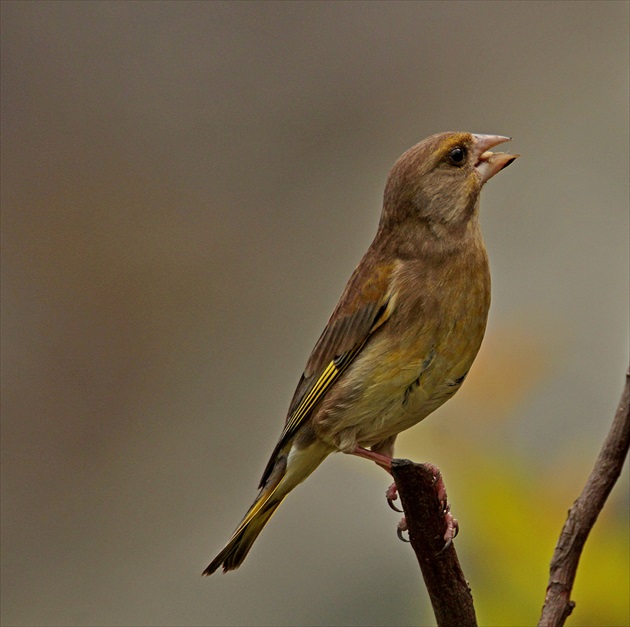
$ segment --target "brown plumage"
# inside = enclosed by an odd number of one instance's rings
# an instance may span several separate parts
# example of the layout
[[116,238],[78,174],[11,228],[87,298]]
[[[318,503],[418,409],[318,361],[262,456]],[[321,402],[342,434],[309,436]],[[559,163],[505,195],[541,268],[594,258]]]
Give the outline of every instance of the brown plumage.
[[518,156],[486,151],[510,138],[466,133],[443,133],[429,137],[403,154],[393,166],[386,184],[382,214],[376,236],[349,281],[327,325],[312,352],[289,408],[286,424],[261,479],[259,495],[228,543],[203,573],[209,576],[222,565],[225,572],[241,565],[255,539],[287,494],[301,482],[332,452],[355,453],[364,448],[391,458],[397,434],[416,424],[451,397],[460,388],[482,343],[490,301],[490,279],[487,256],[478,221],[479,195],[484,183]]

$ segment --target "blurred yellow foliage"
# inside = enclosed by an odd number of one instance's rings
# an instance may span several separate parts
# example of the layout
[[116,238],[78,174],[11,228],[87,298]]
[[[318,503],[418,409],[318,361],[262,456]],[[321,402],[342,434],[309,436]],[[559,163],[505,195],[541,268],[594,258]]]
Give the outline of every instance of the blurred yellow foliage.
[[[513,627],[536,624],[543,604],[551,557],[569,508],[578,495],[596,459],[564,450],[542,469],[496,427],[502,421],[508,421],[529,393],[544,381],[557,355],[552,355],[553,347],[531,339],[523,328],[516,326],[494,332],[488,339],[461,394],[435,417],[401,437],[397,455],[444,465],[442,469],[454,515],[460,519],[461,527],[456,543],[465,574],[470,582],[480,625]],[[621,493],[617,485],[586,543],[572,596],[577,606],[566,624],[576,626],[621,626],[630,624],[630,537],[627,520],[612,516],[616,499]]]

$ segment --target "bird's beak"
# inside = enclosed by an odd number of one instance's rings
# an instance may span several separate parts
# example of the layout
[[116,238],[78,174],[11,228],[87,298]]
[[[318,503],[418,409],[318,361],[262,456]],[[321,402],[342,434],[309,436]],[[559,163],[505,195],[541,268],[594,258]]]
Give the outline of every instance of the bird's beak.
[[473,156],[476,160],[475,167],[481,178],[482,185],[490,179],[490,178],[513,162],[520,155],[499,152],[495,153],[489,151],[489,149],[497,145],[511,140],[510,137],[494,135],[479,135],[474,135]]

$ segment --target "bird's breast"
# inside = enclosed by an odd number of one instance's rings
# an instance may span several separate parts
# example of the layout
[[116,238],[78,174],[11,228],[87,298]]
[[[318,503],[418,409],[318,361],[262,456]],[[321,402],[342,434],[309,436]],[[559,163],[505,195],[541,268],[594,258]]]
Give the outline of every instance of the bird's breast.
[[352,450],[356,445],[371,446],[414,425],[450,398],[461,386],[479,350],[485,330],[490,300],[490,283],[485,250],[481,256],[445,268],[403,267],[396,277],[392,292],[396,299],[395,310],[386,324],[374,333],[352,365],[331,391],[314,418],[314,425],[321,438],[343,450]]

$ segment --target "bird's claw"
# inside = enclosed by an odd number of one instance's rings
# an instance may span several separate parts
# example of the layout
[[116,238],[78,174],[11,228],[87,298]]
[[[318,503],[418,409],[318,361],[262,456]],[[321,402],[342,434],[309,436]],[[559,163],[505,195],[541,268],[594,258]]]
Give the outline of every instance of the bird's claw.
[[447,503],[447,510],[445,513],[445,519],[447,527],[444,536],[445,544],[439,553],[446,551],[452,544],[453,540],[457,535],[459,530],[459,524],[457,520],[453,516],[450,512],[450,507]]
[[397,526],[397,535],[400,540],[406,543],[410,543],[410,540],[404,537],[403,533],[408,530],[406,519],[404,516],[400,521]]
[[433,479],[432,484],[435,487],[438,498],[441,501],[446,501],[447,496],[445,487],[444,482],[442,478],[441,472],[438,467],[434,465],[429,463],[425,463],[424,465],[427,469],[431,471],[433,475]]
[[398,513],[403,513],[404,510],[401,509],[395,506],[391,499],[387,499],[388,504],[391,509]]
[[403,513],[403,510],[396,507],[393,502],[398,499],[398,493],[396,483],[392,483],[386,491],[386,496],[387,502],[390,508],[399,513]]
[[[433,474],[433,484],[439,501],[440,512],[444,517],[446,524],[446,530],[444,534],[444,538],[445,544],[439,552],[441,553],[445,551],[452,545],[453,539],[457,536],[459,529],[458,521],[453,516],[450,511],[450,504],[448,503],[446,489],[439,469],[435,466],[431,464],[425,464]],[[396,484],[392,483],[386,491],[386,500],[391,509],[402,514],[403,510],[394,505],[394,501],[398,499],[398,490]],[[404,537],[403,533],[408,531],[407,520],[403,517],[397,526],[397,536],[402,541],[407,543],[411,541]]]

